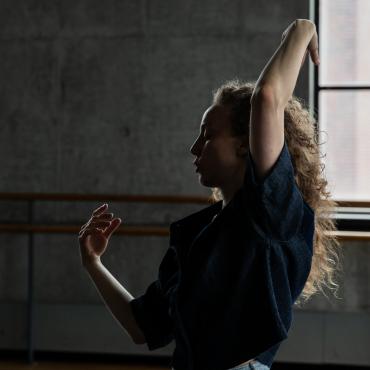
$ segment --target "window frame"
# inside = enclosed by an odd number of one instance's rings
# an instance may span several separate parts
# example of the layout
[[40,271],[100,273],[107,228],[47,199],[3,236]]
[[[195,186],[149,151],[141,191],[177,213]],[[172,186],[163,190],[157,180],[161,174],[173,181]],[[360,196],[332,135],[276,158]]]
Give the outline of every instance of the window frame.
[[[338,207],[336,207],[334,212],[331,217],[336,220],[337,229],[341,231],[370,231],[370,201],[342,200],[336,200],[333,196],[333,200],[338,203]],[[370,91],[370,86],[364,85],[360,86],[335,84],[335,86],[331,85],[320,85],[319,80],[319,70],[311,63],[309,63],[308,83],[309,87],[309,109],[311,114],[317,119],[318,127],[320,126],[319,117],[320,108],[319,103],[319,95],[320,91],[345,90],[366,90]],[[309,0],[309,19],[315,23],[319,41],[319,52],[320,50],[320,0]]]

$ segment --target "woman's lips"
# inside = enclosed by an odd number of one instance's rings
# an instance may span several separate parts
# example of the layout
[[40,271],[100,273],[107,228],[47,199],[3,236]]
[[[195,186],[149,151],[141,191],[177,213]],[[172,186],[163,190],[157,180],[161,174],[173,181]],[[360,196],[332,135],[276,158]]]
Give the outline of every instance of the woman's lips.
[[196,168],[195,172],[199,172],[199,163],[196,161],[193,162],[193,163]]

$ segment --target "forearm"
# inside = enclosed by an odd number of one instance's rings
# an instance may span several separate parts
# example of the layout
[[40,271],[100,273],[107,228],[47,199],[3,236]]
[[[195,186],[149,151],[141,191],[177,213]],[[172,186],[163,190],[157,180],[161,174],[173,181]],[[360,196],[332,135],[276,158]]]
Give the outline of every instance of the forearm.
[[115,278],[101,262],[96,262],[98,263],[91,264],[85,267],[109,310],[118,321],[135,343],[143,342],[143,335],[137,324],[132,312],[129,302],[134,298]]
[[257,95],[258,92],[267,87],[277,105],[285,107],[292,95],[296,84],[301,67],[302,61],[311,39],[315,32],[315,24],[304,20],[296,20],[284,39],[261,73],[257,81],[253,94]]

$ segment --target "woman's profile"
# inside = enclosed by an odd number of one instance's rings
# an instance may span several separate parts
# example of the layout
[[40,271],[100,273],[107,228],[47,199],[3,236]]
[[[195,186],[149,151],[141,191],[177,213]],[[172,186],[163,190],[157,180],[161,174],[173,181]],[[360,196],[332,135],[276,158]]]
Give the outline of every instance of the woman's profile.
[[339,244],[332,232],[336,230],[335,224],[327,215],[336,205],[326,188],[327,182],[323,177],[316,135],[316,121],[293,93],[300,70],[308,53],[314,65],[319,65],[318,40],[315,24],[307,19],[296,19],[283,33],[281,43],[255,82],[243,82],[238,79],[228,81],[214,91],[212,103],[205,111],[201,120],[199,134],[191,148],[200,184],[211,189],[211,205],[172,223],[170,227],[170,245],[159,267],[158,279],[150,284],[143,295],[135,298],[117,281],[103,265],[100,258],[106,250],[110,237],[123,221],[108,212],[107,203],[95,210],[87,223],[80,228],[79,241],[82,262],[111,312],[136,344],[145,344],[150,351],[165,346],[174,340],[176,345],[171,362],[173,370],[219,370],[270,369],[280,345],[287,337],[293,319],[292,310],[306,301],[325,286],[332,289],[339,286],[332,280],[339,265]]

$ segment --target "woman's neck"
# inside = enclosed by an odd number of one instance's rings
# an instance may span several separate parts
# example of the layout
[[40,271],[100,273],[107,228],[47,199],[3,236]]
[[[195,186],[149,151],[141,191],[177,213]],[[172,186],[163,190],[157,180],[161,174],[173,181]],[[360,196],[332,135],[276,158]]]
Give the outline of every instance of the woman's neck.
[[222,208],[224,208],[231,200],[235,194],[243,185],[245,173],[245,167],[243,167],[243,169],[235,176],[233,178],[234,181],[227,184],[225,186],[219,187],[223,199]]

